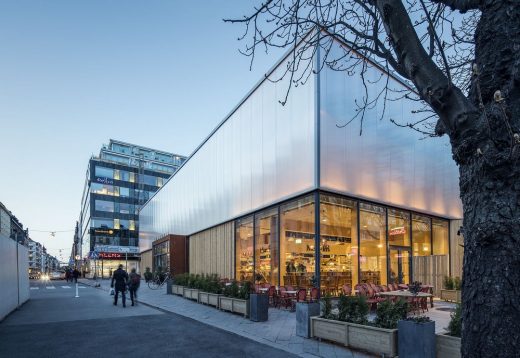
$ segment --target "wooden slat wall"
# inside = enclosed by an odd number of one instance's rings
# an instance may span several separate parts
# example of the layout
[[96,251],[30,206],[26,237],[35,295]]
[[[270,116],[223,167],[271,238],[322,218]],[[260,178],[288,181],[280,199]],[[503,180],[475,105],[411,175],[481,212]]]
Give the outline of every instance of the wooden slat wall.
[[145,271],[146,267],[149,267],[151,271],[152,269],[152,249],[145,251],[140,254],[140,262],[139,266],[140,274],[142,275]]
[[210,274],[217,273],[223,278],[234,278],[234,222],[229,222],[204,231],[189,237],[189,272],[197,274]]
[[433,285],[434,287],[434,295],[440,297],[440,291],[443,287],[443,280],[444,276],[448,275],[449,270],[448,263],[448,255],[434,255],[430,256],[413,256],[413,280],[421,282],[424,284]]
[[462,278],[463,256],[464,249],[461,245],[463,244],[463,238],[462,234],[458,237],[457,232],[462,225],[462,220],[452,220],[450,224],[450,240],[451,258],[450,256],[451,264],[451,277],[458,277]]

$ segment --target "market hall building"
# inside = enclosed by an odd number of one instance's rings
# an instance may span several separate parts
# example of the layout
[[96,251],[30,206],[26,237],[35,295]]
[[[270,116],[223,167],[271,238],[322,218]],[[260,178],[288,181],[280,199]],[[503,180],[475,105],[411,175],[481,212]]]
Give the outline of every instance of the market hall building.
[[[407,283],[415,280],[434,285],[437,293],[444,275],[460,276],[462,256],[457,233],[461,225],[462,207],[459,195],[458,170],[451,156],[448,138],[428,138],[410,129],[397,127],[390,119],[406,124],[415,104],[411,101],[388,101],[384,113],[382,101],[366,111],[361,136],[359,120],[343,126],[356,115],[358,106],[355,102],[364,91],[361,77],[325,68],[304,84],[291,88],[285,107],[279,103],[287,91],[288,79],[276,82],[263,79],[217,127],[193,153],[181,167],[145,205],[140,212],[141,226],[139,244],[143,260],[168,262],[171,251],[153,244],[169,242],[164,240],[168,234],[186,238],[186,266],[173,263],[168,268],[176,274],[185,270],[197,274],[216,273],[223,277],[282,285],[311,286],[313,276],[319,279],[322,292],[337,294],[342,285],[372,282],[376,284]],[[383,70],[370,62],[365,78],[373,82],[382,76]],[[286,60],[282,59],[267,76],[271,79],[278,79],[285,69]],[[384,80],[368,88],[373,96],[386,84]],[[404,84],[391,76],[389,87],[402,90]]]

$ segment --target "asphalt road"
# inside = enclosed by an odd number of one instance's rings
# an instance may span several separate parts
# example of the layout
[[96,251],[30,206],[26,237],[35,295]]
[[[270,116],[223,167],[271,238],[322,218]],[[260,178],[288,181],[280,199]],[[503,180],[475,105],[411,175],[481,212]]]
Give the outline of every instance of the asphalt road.
[[127,308],[113,306],[113,299],[106,292],[79,284],[79,298],[75,298],[75,285],[64,281],[31,281],[31,299],[19,309],[6,318],[0,325],[0,358],[43,357],[214,357],[267,357],[271,358],[292,356],[285,352],[172,313],[166,313],[141,304],[132,308],[127,300]]

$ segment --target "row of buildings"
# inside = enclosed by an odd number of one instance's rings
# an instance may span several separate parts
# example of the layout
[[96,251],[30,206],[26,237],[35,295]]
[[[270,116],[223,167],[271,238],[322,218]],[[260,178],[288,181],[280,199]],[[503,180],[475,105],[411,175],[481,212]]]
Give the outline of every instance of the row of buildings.
[[[398,127],[391,122],[407,123],[417,104],[413,101],[395,100],[372,104],[363,109],[363,135],[358,124],[343,125],[360,116],[360,95],[378,96],[384,85],[394,94],[409,90],[406,84],[368,59],[365,74],[339,72],[324,68],[304,84],[291,89],[285,107],[279,104],[280,94],[287,90],[288,78],[278,81],[288,61],[286,56],[244,98],[188,158],[113,140],[89,161],[73,255],[82,259],[81,266],[92,276],[105,277],[122,261],[128,269],[163,268],[175,273],[218,274],[222,277],[281,285],[311,286],[318,282],[323,292],[337,292],[342,285],[369,282],[377,284],[406,283],[416,280],[442,288],[441,280],[446,275],[461,276],[462,248],[459,244],[462,212],[458,183],[458,170],[451,157],[450,146],[446,138],[423,138],[420,133]],[[338,41],[332,50],[340,57],[346,46]],[[317,69],[320,55],[318,51],[313,59]],[[364,79],[369,79],[373,86],[366,89]]]
[[49,254],[43,245],[31,239],[29,235],[29,229],[24,229],[23,225],[12,212],[5,207],[5,205],[0,202],[0,235],[15,241],[19,244],[28,248],[29,277],[33,278],[37,278],[43,273],[49,273],[57,270],[60,268],[60,264],[57,258]]

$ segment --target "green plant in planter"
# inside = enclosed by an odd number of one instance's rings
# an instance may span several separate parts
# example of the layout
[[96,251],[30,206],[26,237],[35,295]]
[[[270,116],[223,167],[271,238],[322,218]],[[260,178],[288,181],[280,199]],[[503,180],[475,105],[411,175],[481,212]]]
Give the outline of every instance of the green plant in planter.
[[454,288],[454,282],[453,278],[449,277],[450,276],[445,276],[443,281],[444,287],[447,290],[453,290]]
[[150,267],[146,267],[144,274],[145,282],[148,282],[152,280],[153,276],[152,272],[151,271]]
[[453,280],[454,289],[457,290],[461,290],[461,287],[462,283],[460,277],[455,277]]
[[428,317],[426,316],[414,316],[412,317],[408,317],[404,320],[408,321],[412,321],[416,323],[425,323],[433,321]]
[[225,285],[224,292],[223,292],[226,297],[238,298],[239,292],[239,287],[236,281],[232,281],[230,285],[226,286]]
[[368,320],[369,307],[364,296],[350,296],[340,295],[338,303],[338,320],[343,321],[359,324],[367,324]]
[[243,282],[243,283],[239,290],[239,295],[237,298],[246,300],[249,299],[249,296],[252,291],[252,286],[251,282],[247,281],[245,282]]
[[174,284],[176,285],[183,286],[187,286],[188,276],[189,275],[185,273],[183,274],[179,274],[174,276]]
[[336,318],[332,312],[332,305],[331,298],[330,294],[327,293],[321,300],[321,308],[322,316],[320,317],[327,319],[334,319]]
[[376,317],[374,321],[374,325],[381,328],[392,329],[397,328],[397,322],[400,320],[406,319],[408,310],[408,303],[404,300],[399,300],[394,303],[389,300],[382,302],[378,304],[376,311]]
[[448,335],[457,337],[461,337],[462,323],[462,315],[461,306],[459,303],[456,307],[455,311],[450,315],[451,319],[448,326]]

